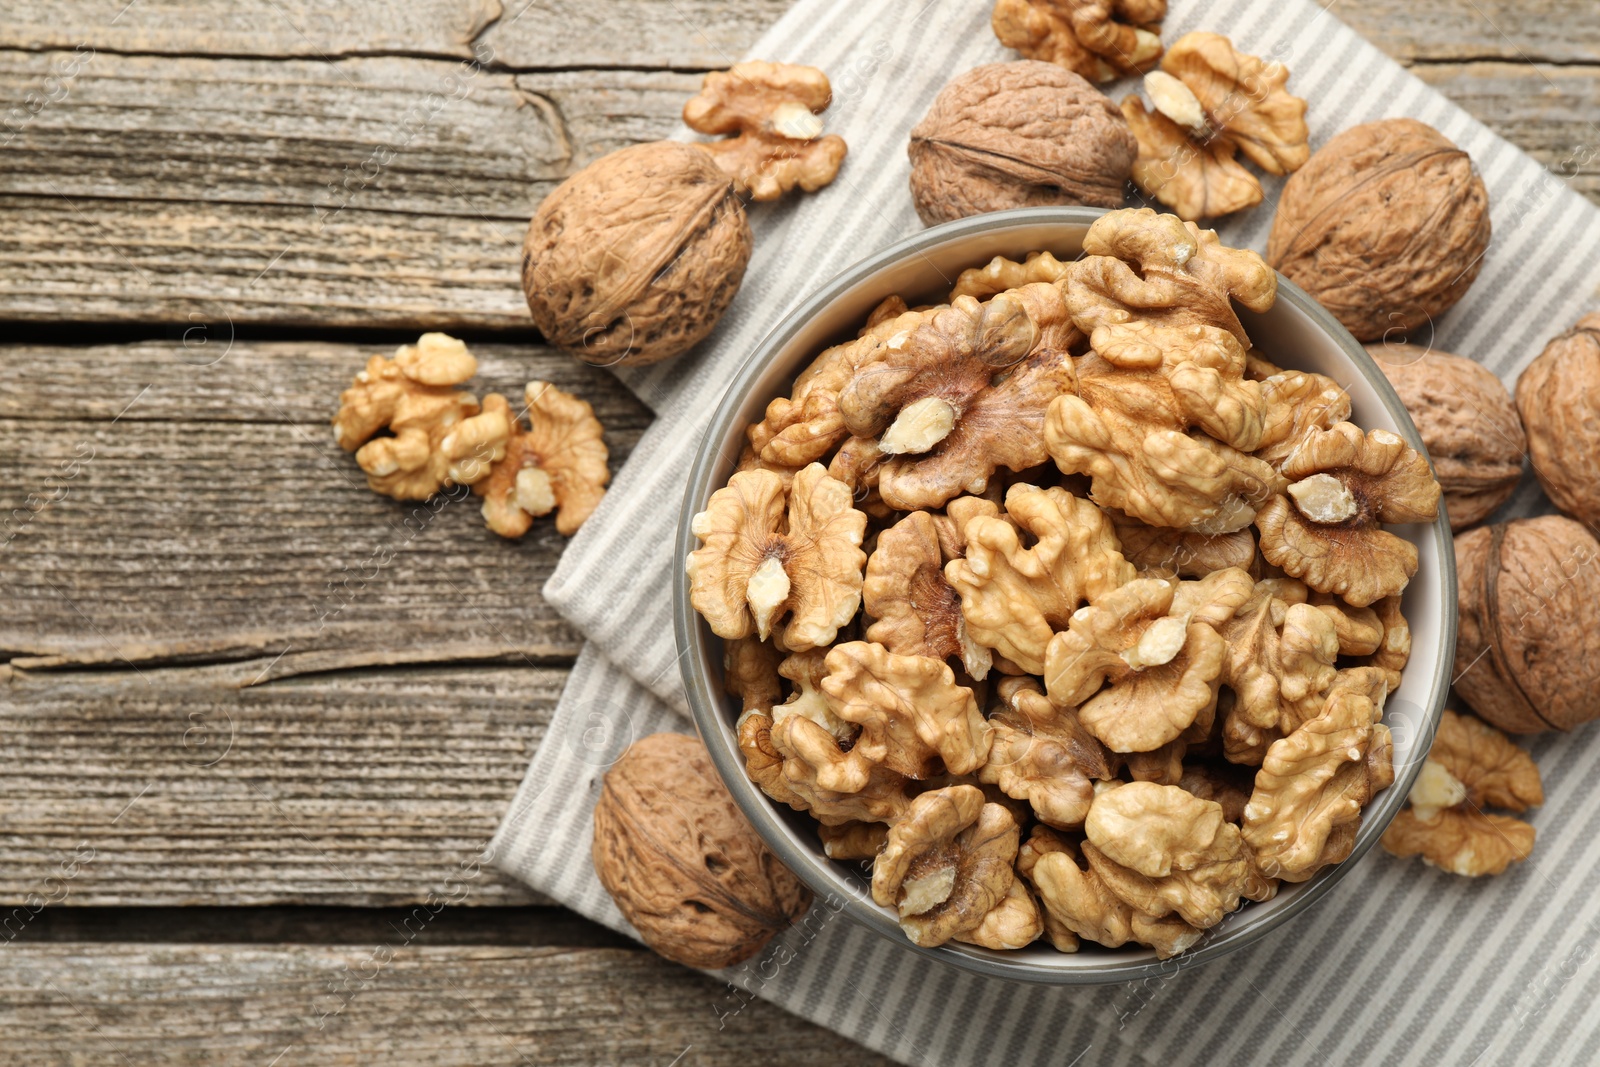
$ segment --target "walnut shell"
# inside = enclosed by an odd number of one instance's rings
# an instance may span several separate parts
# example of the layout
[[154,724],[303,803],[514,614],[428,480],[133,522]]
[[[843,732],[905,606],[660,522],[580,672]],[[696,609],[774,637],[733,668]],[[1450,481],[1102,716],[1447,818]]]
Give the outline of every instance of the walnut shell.
[[1285,184],[1268,242],[1267,261],[1311,294],[1360,340],[1371,341],[1416,329],[1455,305],[1475,280],[1490,240],[1488,194],[1468,155],[1432,127],[1410,119],[1389,119],[1357,126],[1332,138]]
[[530,224],[523,249],[522,282],[535,324],[548,341],[588,363],[605,366],[649,364],[684,353],[712,330],[736,294],[752,251],[752,237],[745,212],[731,181],[707,152],[687,144],[663,141],[631,146],[602,157],[575,174],[544,199]]
[[808,912],[813,895],[776,859],[736,807],[698,738],[665,732],[636,741],[608,771],[594,813],[593,863],[602,883],[645,942],[664,957],[691,966],[714,969],[735,965],[757,954],[772,937]]
[[1593,527],[1600,526],[1600,484],[1594,476],[1600,464],[1600,314],[1589,314],[1572,329],[1552,340],[1540,355],[1522,373],[1517,382],[1516,403],[1525,426],[1534,470],[1542,487],[1559,508]]
[[1394,386],[1423,439],[1440,485],[1452,528],[1459,531],[1484,519],[1509,498],[1519,482],[1528,444],[1511,395],[1499,378],[1479,363],[1449,353],[1401,343],[1368,346],[1369,353]]
[[931,225],[977,214],[1027,206],[1084,204],[1118,208],[1139,147],[1116,105],[1080,76],[1043,61],[1017,61],[980,66],[954,79],[941,91],[926,115],[912,131],[909,152],[912,164],[911,187],[916,210],[925,223]]
[[1483,719],[1508,732],[1529,733],[1550,729],[1568,729],[1600,717],[1600,544],[1579,522],[1553,515],[1476,529],[1456,537],[1460,617],[1454,667],[1456,691]]

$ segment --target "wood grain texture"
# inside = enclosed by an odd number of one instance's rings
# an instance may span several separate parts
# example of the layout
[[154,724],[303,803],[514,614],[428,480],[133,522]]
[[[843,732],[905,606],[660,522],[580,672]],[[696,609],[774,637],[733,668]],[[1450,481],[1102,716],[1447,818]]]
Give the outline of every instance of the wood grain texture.
[[[229,342],[226,323],[195,323],[187,340],[112,347],[0,349],[0,644],[20,664],[123,663],[282,657],[266,676],[357,665],[450,660],[544,661],[575,656],[578,637],[538,595],[565,542],[548,521],[519,541],[503,540],[484,528],[476,498],[460,490],[427,503],[394,501],[370,491],[352,457],[334,446],[328,422],[342,390],[377,346]],[[613,470],[623,462],[651,416],[612,376],[537,346],[475,346],[481,365],[473,388],[517,398],[528,379],[545,379],[590,401],[606,429]]]
[[62,0],[50,5],[0,4],[0,47],[28,50],[73,49],[82,45],[109,52],[187,55],[334,58],[380,54],[470,58],[514,69],[594,67],[704,70],[729,66],[788,6],[787,0],[742,0],[738,4],[704,0],[305,0],[242,0],[201,6],[179,0],[142,0],[122,11],[125,0]]
[[441,900],[470,905],[520,903],[542,899],[486,862],[483,853],[542,736],[565,679],[565,670],[544,668],[426,668],[304,677],[250,686],[264,662],[202,668],[38,673],[0,667],[0,898],[0,916],[31,901],[66,906],[307,903],[376,906]]
[[759,1000],[736,998],[724,985],[639,950],[432,946],[421,918],[376,943],[343,946],[9,945],[0,979],[0,1016],[8,1063],[139,1064],[387,1064],[472,1065],[686,1064],[739,1067],[754,1063],[801,1067],[890,1063]]
[[1330,10],[1400,62],[1454,62],[1491,58],[1543,63],[1600,63],[1600,7],[1587,0],[1406,0],[1335,0]]
[[0,128],[0,214],[8,223],[0,240],[0,318],[306,324],[372,327],[528,329],[530,321],[517,277],[521,239],[535,206],[554,185],[601,153],[667,133],[698,79],[672,73],[592,72],[510,75],[453,62],[406,58],[265,61],[0,52],[0,99],[24,99],[60,71],[58,98]]

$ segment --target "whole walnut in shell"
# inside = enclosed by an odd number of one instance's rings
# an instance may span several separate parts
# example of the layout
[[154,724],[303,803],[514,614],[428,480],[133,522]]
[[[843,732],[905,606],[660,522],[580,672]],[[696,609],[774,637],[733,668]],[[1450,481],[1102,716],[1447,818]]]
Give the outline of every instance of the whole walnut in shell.
[[1542,487],[1559,508],[1593,527],[1600,526],[1600,484],[1595,475],[1600,465],[1600,314],[1589,314],[1570,330],[1553,339],[1517,380],[1516,403],[1526,429],[1534,471]]
[[684,353],[712,330],[737,292],[752,250],[752,234],[733,183],[706,150],[686,144],[663,141],[622,148],[588,165],[546,197],[531,221],[523,248],[522,283],[536,326],[548,341],[589,363],[604,366],[649,364]]
[[1389,119],[1357,126],[1335,136],[1285,183],[1266,251],[1269,263],[1312,295],[1360,340],[1371,341],[1417,329],[1456,304],[1475,280],[1491,237],[1487,190],[1467,154],[1433,128],[1411,119]]
[[1394,386],[1423,439],[1440,485],[1452,528],[1458,531],[1483,520],[1511,496],[1520,478],[1527,446],[1521,419],[1503,382],[1479,363],[1448,353],[1402,343],[1368,345],[1369,353]]
[[1486,721],[1510,733],[1531,733],[1553,728],[1565,730],[1600,717],[1600,544],[1583,525],[1561,516],[1544,516],[1474,530],[1456,537],[1460,618],[1454,668],[1456,692]]
[[987,212],[1038,205],[1118,206],[1139,147],[1117,107],[1081,76],[1040,61],[1018,61],[980,66],[952,80],[939,94],[926,116],[912,131],[909,152],[912,164],[911,190],[918,215],[929,225]]
[[593,863],[600,880],[642,939],[663,957],[692,966],[714,969],[734,965],[755,955],[777,933],[805,915],[813,895],[773,855],[737,809],[698,738],[662,732],[637,740],[608,771],[594,813]]

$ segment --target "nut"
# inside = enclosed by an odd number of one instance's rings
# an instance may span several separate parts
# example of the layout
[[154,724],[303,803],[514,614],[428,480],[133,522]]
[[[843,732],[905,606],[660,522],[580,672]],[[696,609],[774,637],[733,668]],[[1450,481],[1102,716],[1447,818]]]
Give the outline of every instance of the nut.
[[[502,457],[511,431],[508,409],[500,397],[484,411],[471,394],[455,390],[476,373],[476,362],[463,343],[442,333],[423,334],[415,346],[400,346],[392,360],[374,355],[340,398],[340,407],[333,419],[336,440],[346,451],[353,451],[373,490],[400,500],[425,499],[450,484],[472,484],[488,475],[491,464]],[[372,439],[383,428],[391,435]]]
[[890,827],[887,843],[873,865],[872,898],[881,905],[897,907],[901,926],[913,943],[933,948],[959,935],[976,930],[990,912],[1004,903],[1014,878],[1012,866],[1018,851],[1018,825],[1002,805],[984,803],[982,791],[972,786],[959,785],[922,794],[912,802],[907,813]]
[[[1368,351],[1396,389],[1422,437],[1443,492],[1443,498],[1453,531],[1463,529],[1484,519],[1512,495],[1520,478],[1529,443],[1508,389],[1494,374],[1476,362],[1448,353],[1400,343],[1368,345]],[[1560,420],[1533,415],[1528,424],[1540,427],[1555,425]],[[1527,383],[1532,367],[1519,378],[1519,388]],[[1563,386],[1568,395],[1581,395],[1582,390]],[[1548,470],[1536,456],[1535,471]],[[1562,373],[1563,382],[1571,383],[1572,376]]]
[[984,916],[981,922],[971,930],[956,935],[953,940],[995,950],[1013,950],[1025,947],[1037,939],[1044,931],[1043,915],[1033,896],[1021,879],[1014,877],[1004,899]]
[[1065,277],[1071,265],[1059,261],[1048,251],[1031,252],[1021,263],[998,255],[982,268],[967,268],[961,272],[949,296],[952,303],[963,295],[983,300],[1002,292],[1041,282],[1054,283]]
[[473,492],[484,497],[482,511],[489,528],[504,537],[521,537],[531,527],[533,518],[557,509],[556,528],[562,535],[573,535],[601,501],[609,475],[603,429],[588,403],[542,381],[531,381],[524,390],[530,429],[525,432],[502,397],[492,394],[484,399],[486,411],[492,401],[507,417],[511,432],[503,457],[492,465],[486,478],[473,484]]
[[778,669],[781,659],[779,652],[769,643],[753,636],[725,642],[724,671],[724,689],[731,695],[739,697],[742,711],[755,711],[768,712],[783,694]]
[[1049,701],[1040,685],[1030,677],[1006,679],[999,684],[1004,706],[988,719],[995,735],[988,760],[978,773],[980,782],[997,785],[1006,795],[1028,802],[1039,821],[1063,829],[1080,828],[1094,797],[1094,781],[1113,778],[1113,756],[1082,726],[1073,710],[1058,708]]
[[989,650],[971,640],[961,610],[961,597],[945,579],[936,525],[929,513],[916,511],[879,535],[877,547],[867,561],[863,593],[863,609],[876,620],[865,631],[866,640],[883,645],[894,654],[924,656],[943,661],[957,656],[974,679],[986,678],[992,660]]
[[[809,812],[822,823],[836,825],[851,822],[886,822],[901,816],[908,806],[907,779],[853,748],[847,753],[831,733],[804,715],[792,715],[775,725],[757,713],[747,713],[741,726],[741,746],[747,758],[747,772],[772,798]],[[768,787],[773,771],[768,761],[775,756],[781,763],[781,780]],[[760,746],[762,730],[767,731],[767,749]]]
[[1002,377],[969,400],[950,432],[925,453],[890,456],[879,472],[879,490],[885,503],[901,510],[940,507],[959,493],[984,493],[997,468],[1020,472],[1047,462],[1050,456],[1044,433],[1047,414],[1052,400],[1073,390],[1076,380],[1069,348],[1082,338],[1068,318],[1058,287],[1036,282],[1010,293],[1025,311],[1037,337],[1031,351],[1018,365],[1001,370]]
[[[867,517],[852,507],[850,488],[828,476],[819,463],[800,470],[787,494],[781,477],[771,471],[755,470],[734,474],[727,487],[714,493],[706,510],[696,515],[691,528],[703,544],[688,557],[692,603],[721,638],[742,638],[754,629],[764,641],[780,618],[793,612],[784,634],[785,645],[794,652],[828,645],[859,608],[865,555],[860,549]],[[787,530],[783,530],[787,497]]]
[[1129,174],[1135,184],[1144,193],[1172,209],[1179,217],[1188,220],[1215,218],[1251,208],[1260,203],[1264,194],[1258,180],[1235,159],[1237,146],[1227,138],[1217,136],[1198,144],[1182,126],[1159,111],[1149,111],[1137,96],[1127,96],[1120,109],[1138,145],[1138,154]]
[[[1110,522],[1094,505],[1059,488],[1043,489],[1019,483],[1006,493],[1006,511],[1010,521],[978,514],[964,524],[965,557],[946,564],[945,577],[960,596],[969,636],[1034,675],[1044,671],[1046,648],[1056,628],[1064,626],[1085,601],[1099,599],[1131,579],[1135,572],[1117,550],[1115,534]],[[1024,547],[1019,528],[1036,540],[1032,547]]]
[[1365,432],[1348,422],[1309,435],[1281,468],[1289,483],[1286,496],[1277,496],[1262,507],[1256,517],[1262,556],[1317,591],[1337,593],[1352,605],[1362,607],[1403,590],[1418,566],[1417,548],[1412,543],[1379,528],[1379,523],[1414,523],[1436,519],[1441,490],[1425,458],[1388,430]]
[[1141,148],[1132,173],[1136,185],[1187,220],[1214,217],[1256,206],[1264,196],[1259,181],[1234,159],[1237,151],[1269,173],[1282,176],[1301,167],[1309,157],[1306,103],[1284,89],[1290,72],[1282,65],[1238,52],[1227,38],[1213,33],[1190,33],[1179,39],[1162,59],[1161,70],[1146,74],[1143,85],[1156,110],[1148,113],[1138,97],[1125,97],[1121,108]]
[[1255,540],[1248,528],[1227,534],[1207,535],[1179,529],[1152,526],[1114,509],[1103,509],[1111,520],[1125,557],[1138,568],[1141,577],[1203,577],[1216,571],[1231,568],[1249,568],[1255,559],[1256,549]]
[[1104,82],[1149,68],[1162,53],[1158,24],[1166,15],[1166,0],[998,0],[991,16],[991,26],[1001,43],[1022,53],[1028,59],[1049,62],[1092,81]]
[[548,341],[589,363],[609,366],[650,364],[682,354],[710,333],[737,292],[752,250],[752,236],[744,210],[731,182],[708,153],[691,145],[664,141],[626,147],[589,164],[546,197],[532,219],[523,248],[522,281],[535,325]]
[[980,66],[959,76],[946,85],[910,136],[911,190],[918,216],[929,225],[992,211],[1029,206],[1080,204],[1114,208],[1123,202],[1123,189],[1138,148],[1116,106],[1084,79],[1049,63],[1021,61]]
[[1254,455],[1280,471],[1286,461],[1295,455],[1312,434],[1329,428],[1350,418],[1351,408],[1348,393],[1333,380],[1319,374],[1271,368],[1270,373],[1261,379],[1261,391],[1266,411],[1260,442]]
[[887,843],[888,826],[882,823],[849,822],[834,826],[820,824],[817,828],[826,855],[831,859],[843,861],[874,859]]
[[1147,917],[1159,919],[1175,913],[1186,923],[1200,930],[1213,926],[1237,906],[1251,882],[1251,866],[1238,827],[1224,819],[1220,804],[1200,799],[1175,786],[1134,782],[1101,792],[1092,806],[1084,828],[1088,839],[1082,850],[1092,870],[1120,900]]
[[1332,137],[1284,186],[1270,235],[1266,260],[1312,295],[1360,340],[1371,341],[1401,335],[1431,321],[1456,304],[1476,278],[1491,236],[1487,191],[1467,155],[1436,130],[1412,119],[1389,119],[1357,126]]
[[1373,794],[1393,782],[1388,729],[1378,721],[1387,689],[1381,673],[1368,667],[1344,671],[1330,689],[1321,713],[1270,746],[1256,778],[1254,791],[1243,813],[1243,838],[1255,852],[1257,869],[1269,876],[1292,882],[1304,881],[1326,864],[1344,859],[1349,852],[1339,831],[1348,826],[1350,844],[1363,807]]
[[989,752],[990,732],[970,689],[957,685],[950,666],[925,656],[899,656],[874,643],[857,641],[835,646],[826,657],[827,674],[820,683],[834,712],[841,719],[862,727],[850,752],[909,778],[926,779],[945,772],[958,775],[971,773],[983,764]]
[[593,861],[597,875],[625,917],[648,945],[666,958],[691,966],[714,969],[731,966],[755,955],[776,934],[803,916],[811,905],[812,895],[776,858],[740,814],[698,740],[678,734],[654,734],[635,742],[607,772],[594,813]]
[[1552,340],[1519,377],[1516,388],[1516,404],[1526,431],[1534,471],[1542,487],[1558,507],[1593,528],[1600,527],[1600,488],[1593,474],[1600,451],[1600,417],[1597,413],[1597,392],[1600,388],[1600,313],[1584,316],[1572,329]]
[[1190,612],[1173,613],[1177,583],[1159,579],[1135,579],[1074,613],[1065,632],[1056,634],[1048,645],[1044,674],[1051,701],[1063,707],[1075,707],[1083,727],[1115,753],[1149,752],[1178,739],[1204,711],[1215,704],[1225,644],[1213,627],[1193,619]]
[[1381,838],[1384,849],[1402,858],[1421,854],[1425,863],[1459,875],[1478,876],[1502,873],[1511,863],[1526,860],[1533,849],[1536,830],[1521,819],[1482,810],[1490,805],[1522,813],[1545,802],[1538,768],[1530,756],[1493,727],[1477,719],[1445,709],[1433,745],[1409,795],[1409,806],[1398,813]]
[[1220,679],[1237,698],[1227,714],[1225,735],[1243,739],[1254,736],[1243,724],[1260,731],[1288,734],[1321,711],[1326,693],[1336,678],[1335,662],[1340,651],[1337,626],[1329,614],[1305,603],[1305,587],[1292,579],[1257,581],[1250,600],[1219,630],[1227,643]]
[[726,140],[698,144],[733,181],[736,192],[757,201],[776,200],[797,186],[810,193],[832,182],[848,150],[839,135],[823,136],[820,115],[831,104],[831,88],[825,73],[814,67],[751,60],[705,76],[702,90],[683,107],[684,123],[705,134],[735,134]]
[[1460,620],[1453,672],[1457,694],[1490,724],[1512,733],[1530,733],[1548,729],[1568,729],[1600,717],[1600,544],[1582,524],[1560,516],[1547,516],[1472,530],[1456,537]]
[[771,706],[770,715],[775,725],[792,715],[801,715],[822,727],[843,744],[855,736],[855,729],[836,715],[821,688],[822,682],[827,673],[826,658],[829,649],[817,648],[790,655],[777,666],[777,674],[793,683],[793,691],[786,702]]

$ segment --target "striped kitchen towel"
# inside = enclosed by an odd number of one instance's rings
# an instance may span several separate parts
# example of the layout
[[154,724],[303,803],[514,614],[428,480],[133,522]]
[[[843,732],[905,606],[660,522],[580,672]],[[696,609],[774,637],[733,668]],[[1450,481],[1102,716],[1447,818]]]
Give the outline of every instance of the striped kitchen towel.
[[[972,977],[855,927],[827,900],[752,962],[727,972],[729,991],[706,1010],[729,1016],[756,994],[906,1063],[1594,1063],[1600,1046],[1600,1015],[1584,1011],[1600,991],[1600,897],[1588,890],[1600,846],[1600,793],[1586,769],[1600,759],[1600,733],[1535,740],[1548,795],[1535,858],[1505,876],[1478,884],[1373,852],[1319,909],[1222,961],[1129,986],[1052,990]],[[589,639],[542,744],[495,840],[497,862],[507,871],[585,915],[621,931],[628,928],[596,880],[589,859],[591,811],[602,773],[634,739],[659,730],[688,731],[670,614],[675,515],[694,452],[733,371],[786,310],[823,281],[872,251],[921,227],[908,197],[907,136],[944,83],[959,71],[1012,56],[988,29],[989,0],[930,0],[925,7],[883,0],[799,0],[751,54],[823,67],[836,88],[827,123],[851,149],[837,182],[821,193],[753,210],[756,249],[738,299],[715,333],[691,358],[620,374],[658,415],[600,507],[569,547],[544,593]],[[1467,300],[1435,324],[1434,345],[1479,360],[1509,382],[1549,339],[1591,306],[1600,283],[1600,213],[1566,184],[1409,74],[1311,0],[1174,0],[1162,34],[1168,42],[1195,28],[1225,33],[1244,51],[1280,58],[1292,71],[1289,89],[1308,100],[1314,149],[1341,129],[1373,119],[1406,115],[1434,125],[1471,154],[1490,191],[1495,241]],[[1225,243],[1263,250],[1280,181],[1268,178],[1264,205],[1218,227]],[[1548,508],[1530,477],[1502,514],[1529,514]]]

